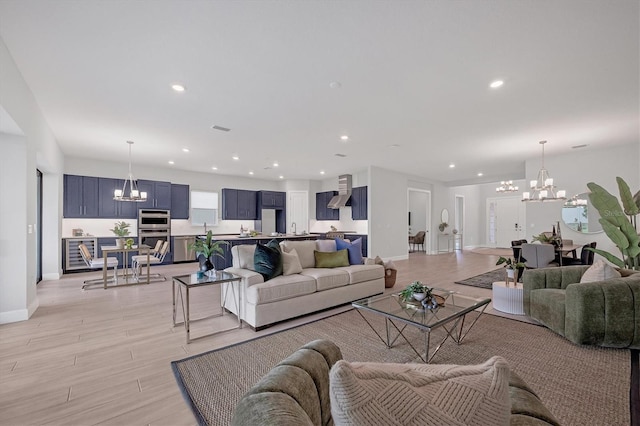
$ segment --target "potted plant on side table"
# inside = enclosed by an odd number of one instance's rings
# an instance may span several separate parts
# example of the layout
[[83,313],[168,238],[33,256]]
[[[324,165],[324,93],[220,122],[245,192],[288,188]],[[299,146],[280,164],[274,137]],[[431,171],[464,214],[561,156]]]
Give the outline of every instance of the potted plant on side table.
[[123,248],[125,244],[125,237],[130,234],[129,228],[131,225],[123,221],[119,221],[114,224],[114,228],[110,230],[118,237],[116,240],[116,247]]
[[196,238],[195,242],[189,246],[189,249],[195,251],[200,265],[200,270],[204,272],[214,269],[213,260],[214,255],[224,258],[224,248],[221,246],[229,244],[227,242],[221,240],[213,241],[212,235],[212,231],[208,231],[206,238],[202,239]]
[[[515,284],[520,279],[522,272],[525,268],[525,264],[517,261],[513,258],[500,256],[496,264],[497,265],[503,264],[506,269],[506,285],[508,286],[511,280]],[[516,269],[518,271],[517,278],[515,273]]]

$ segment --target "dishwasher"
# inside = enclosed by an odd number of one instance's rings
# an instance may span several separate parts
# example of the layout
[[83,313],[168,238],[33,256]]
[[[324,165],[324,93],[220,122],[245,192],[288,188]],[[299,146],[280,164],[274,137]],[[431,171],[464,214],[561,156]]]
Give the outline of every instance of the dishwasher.
[[175,236],[174,239],[174,255],[173,262],[181,262],[196,261],[194,251],[189,249],[189,246],[195,243],[196,236]]

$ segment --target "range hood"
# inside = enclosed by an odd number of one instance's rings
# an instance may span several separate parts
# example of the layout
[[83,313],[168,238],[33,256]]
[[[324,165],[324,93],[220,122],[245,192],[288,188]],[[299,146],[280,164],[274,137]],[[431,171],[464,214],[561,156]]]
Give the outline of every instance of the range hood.
[[339,177],[338,190],[339,194],[333,197],[329,202],[327,207],[333,209],[338,209],[347,205],[350,199],[352,192],[352,175],[341,175]]

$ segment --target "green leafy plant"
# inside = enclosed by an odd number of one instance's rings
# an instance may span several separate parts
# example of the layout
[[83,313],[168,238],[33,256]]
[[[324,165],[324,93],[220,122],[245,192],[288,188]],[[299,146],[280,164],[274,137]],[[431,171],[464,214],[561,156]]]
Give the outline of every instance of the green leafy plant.
[[123,221],[118,221],[120,222],[116,222],[113,229],[110,229],[115,235],[121,238],[129,235],[130,234],[129,227],[131,226],[130,224]]
[[504,264],[504,267],[508,269],[524,268],[525,266],[526,265],[522,262],[518,262],[514,259],[513,258],[500,256],[497,262],[496,261],[496,265],[500,265]]
[[213,241],[213,236],[212,231],[208,231],[207,235],[205,239],[197,239],[194,243],[189,245],[189,249],[193,250],[197,253],[202,254],[206,259],[210,259],[213,256],[218,256],[224,259],[224,250],[223,246],[228,244],[228,242],[220,240]]
[[548,235],[544,233],[540,233],[542,234],[532,236],[532,242],[538,241],[541,243],[546,243],[551,244],[553,241],[553,237]]
[[593,248],[588,249],[602,256],[609,261],[619,267],[640,270],[640,237],[637,230],[637,216],[640,212],[640,190],[633,196],[628,185],[621,177],[616,177],[622,206],[617,198],[602,187],[592,182],[588,183],[587,186],[591,192],[589,196],[590,201],[597,210],[601,217],[599,221],[605,233],[618,248],[622,255],[622,259],[606,251]]
[[415,281],[408,285],[405,289],[400,292],[400,297],[405,301],[411,300],[414,293],[425,293],[427,298],[431,297],[433,289],[423,284],[419,281]]

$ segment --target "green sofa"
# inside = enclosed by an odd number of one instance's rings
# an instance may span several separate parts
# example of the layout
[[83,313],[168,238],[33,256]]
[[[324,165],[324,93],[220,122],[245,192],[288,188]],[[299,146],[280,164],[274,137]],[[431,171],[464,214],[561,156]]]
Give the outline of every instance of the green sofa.
[[[329,373],[333,365],[342,358],[341,350],[332,342],[327,340],[316,340],[307,344],[277,365],[246,393],[235,408],[231,426],[259,425],[264,426],[326,426],[334,424],[331,413],[329,382]],[[532,390],[515,373],[511,371],[509,385],[511,405],[510,426],[531,426],[560,425]]]
[[555,332],[577,344],[594,345],[617,348],[631,348],[640,349],[640,273],[630,270],[620,269],[621,277],[598,282],[580,283],[580,279],[589,266],[567,266],[526,270],[523,276],[523,301],[525,314],[540,322]]

